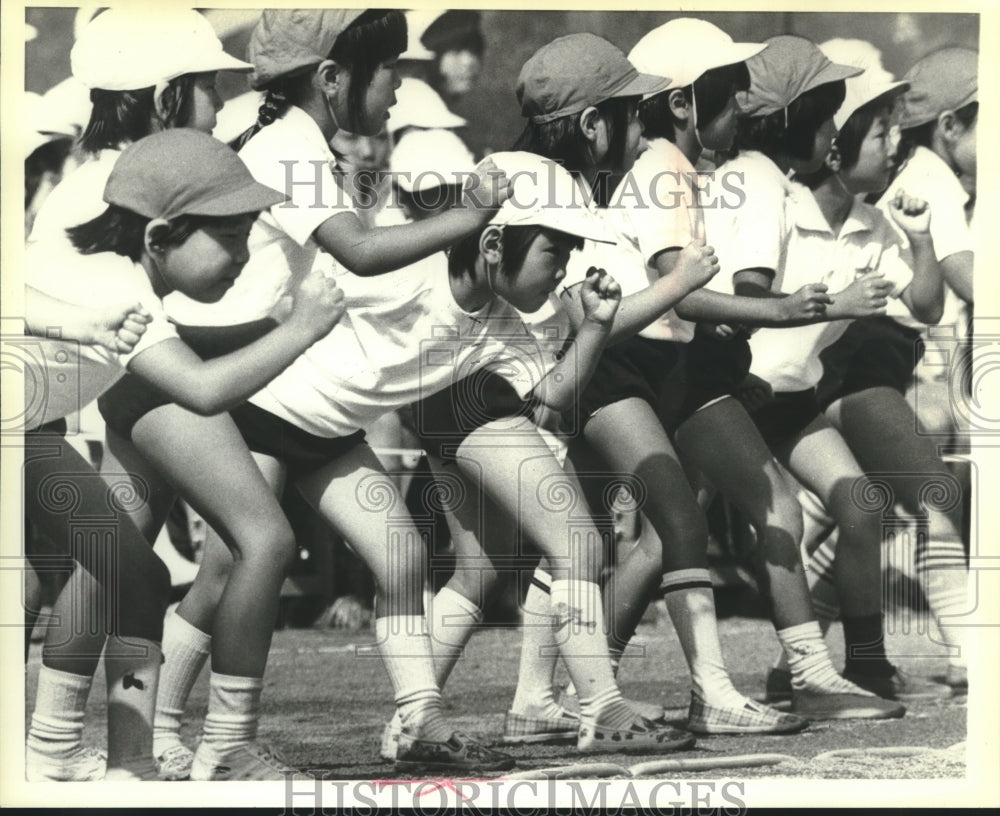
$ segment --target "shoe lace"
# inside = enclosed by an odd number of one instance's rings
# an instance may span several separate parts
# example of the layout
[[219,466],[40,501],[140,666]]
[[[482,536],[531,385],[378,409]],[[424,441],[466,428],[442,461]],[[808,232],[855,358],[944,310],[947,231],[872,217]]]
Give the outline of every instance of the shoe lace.
[[282,773],[294,773],[295,769],[288,765],[274,749],[265,744],[256,744],[250,750],[253,756],[272,769]]

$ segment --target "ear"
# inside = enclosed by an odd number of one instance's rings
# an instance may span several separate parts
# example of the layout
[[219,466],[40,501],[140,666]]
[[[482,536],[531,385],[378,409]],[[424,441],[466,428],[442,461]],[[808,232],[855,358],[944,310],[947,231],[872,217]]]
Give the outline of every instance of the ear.
[[668,104],[671,115],[682,121],[688,121],[690,114],[690,105],[681,89],[674,89],[668,92]]
[[347,74],[346,70],[336,62],[328,59],[323,61],[318,65],[314,74],[314,83],[318,89],[327,94],[331,94],[337,92],[340,88],[346,84]]
[[146,252],[154,256],[162,256],[165,251],[165,247],[163,241],[170,228],[169,222],[161,218],[157,218],[150,221],[145,228],[144,237],[144,245]]
[[599,130],[604,124],[603,120],[597,108],[592,105],[583,110],[579,115],[579,122],[580,128],[585,137],[590,141],[596,141]]
[[480,236],[479,243],[479,251],[486,263],[492,266],[496,266],[501,263],[503,256],[503,232],[502,228],[495,225],[489,225],[483,231]]
[[962,126],[953,110],[946,110],[939,115],[937,121],[937,127],[942,136],[947,140],[954,140],[959,134],[959,128]]
[[842,157],[835,140],[825,158],[824,163],[827,168],[834,173],[838,173],[841,168],[842,164]]

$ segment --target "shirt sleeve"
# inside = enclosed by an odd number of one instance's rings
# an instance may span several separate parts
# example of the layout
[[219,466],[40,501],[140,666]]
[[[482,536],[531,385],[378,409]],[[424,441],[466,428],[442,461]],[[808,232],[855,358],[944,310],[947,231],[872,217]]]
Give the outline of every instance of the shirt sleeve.
[[645,263],[651,265],[655,256],[662,251],[686,246],[692,239],[692,215],[701,219],[701,214],[690,207],[692,198],[691,181],[678,169],[654,168],[652,161],[643,161],[641,157],[633,170],[616,191],[614,206],[625,210]]
[[913,260],[912,253],[908,245],[904,243],[881,211],[875,210],[876,221],[873,240],[881,250],[877,260],[877,269],[893,286],[890,296],[898,298],[913,280]]
[[[87,262],[99,263],[103,268],[93,277],[102,281],[107,291],[117,293],[113,302],[126,302],[133,299],[142,305],[152,318],[138,342],[131,352],[117,356],[121,365],[126,366],[138,354],[164,341],[178,337],[175,325],[169,320],[159,297],[154,293],[144,270],[139,264],[135,264],[129,259],[109,253],[101,253],[93,256],[80,256]],[[107,297],[104,302],[111,302],[111,298]]]

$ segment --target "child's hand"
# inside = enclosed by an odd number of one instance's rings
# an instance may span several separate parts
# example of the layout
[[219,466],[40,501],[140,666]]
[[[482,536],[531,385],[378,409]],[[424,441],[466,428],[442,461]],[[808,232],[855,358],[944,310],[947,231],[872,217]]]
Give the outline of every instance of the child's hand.
[[901,188],[890,203],[889,210],[895,223],[910,236],[921,235],[929,233],[931,213],[927,202],[917,197],[908,195]]
[[133,303],[128,305],[112,307],[105,310],[95,310],[89,330],[84,332],[83,341],[91,344],[100,346],[114,353],[127,354],[131,352],[139,341],[153,317],[138,303]]
[[319,269],[313,269],[299,284],[293,294],[293,305],[289,321],[296,321],[317,339],[328,334],[341,318],[345,309],[345,295],[333,279],[326,277]]
[[827,294],[829,288],[824,284],[806,284],[794,293],[780,300],[780,306],[784,319],[789,322],[812,319],[821,316],[825,313],[827,305],[833,302],[832,298]]
[[591,267],[582,285],[580,296],[586,319],[604,326],[609,326],[613,321],[622,297],[621,286],[605,270]]
[[720,268],[718,260],[712,247],[706,245],[703,219],[696,219],[694,223],[694,235],[690,243],[682,249],[678,256],[673,275],[678,275],[688,292],[694,291],[704,286],[718,273]]
[[479,211],[487,222],[494,214],[511,196],[510,182],[505,172],[499,169],[493,161],[487,158],[478,165],[475,175],[471,177],[463,192],[463,198],[465,206]]
[[845,317],[860,318],[885,314],[888,296],[892,289],[892,283],[886,280],[884,274],[875,272],[863,276],[854,281],[851,285],[834,297],[831,302],[838,304],[839,310],[845,313]]
[[768,402],[773,396],[773,388],[767,381],[753,374],[748,374],[746,378],[737,388],[734,392],[734,396],[743,404],[747,411],[752,413]]

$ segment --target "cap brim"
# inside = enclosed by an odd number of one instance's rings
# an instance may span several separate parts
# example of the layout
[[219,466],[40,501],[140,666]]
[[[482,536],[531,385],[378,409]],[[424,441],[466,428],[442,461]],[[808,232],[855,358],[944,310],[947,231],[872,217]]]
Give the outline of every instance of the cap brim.
[[671,79],[651,74],[640,73],[616,93],[613,97],[621,97],[638,96],[647,97],[667,89],[671,83]]
[[834,117],[834,123],[839,131],[846,123],[849,118],[862,107],[884,97],[896,96],[904,92],[910,87],[910,83],[906,81],[896,81],[888,83],[882,83],[872,86],[864,98],[855,101],[849,109],[843,106],[837,111]]
[[240,60],[224,51],[220,51],[200,56],[187,67],[184,73],[204,73],[218,71],[234,71],[247,72],[252,71],[254,66],[250,63]]
[[194,209],[186,210],[184,214],[218,217],[232,216],[261,211],[288,200],[287,196],[271,188],[251,180],[243,186],[220,194],[207,201],[202,202]]
[[502,209],[490,223],[499,226],[534,226],[543,227],[584,239],[600,243],[611,244],[617,243],[610,231],[599,219],[590,215],[588,210],[580,209],[574,214],[553,209],[541,209],[530,211],[516,211],[512,213],[508,210]]
[[822,85],[844,80],[858,76],[864,72],[864,68],[839,64],[831,62],[823,67],[799,93],[798,96],[803,94]]

